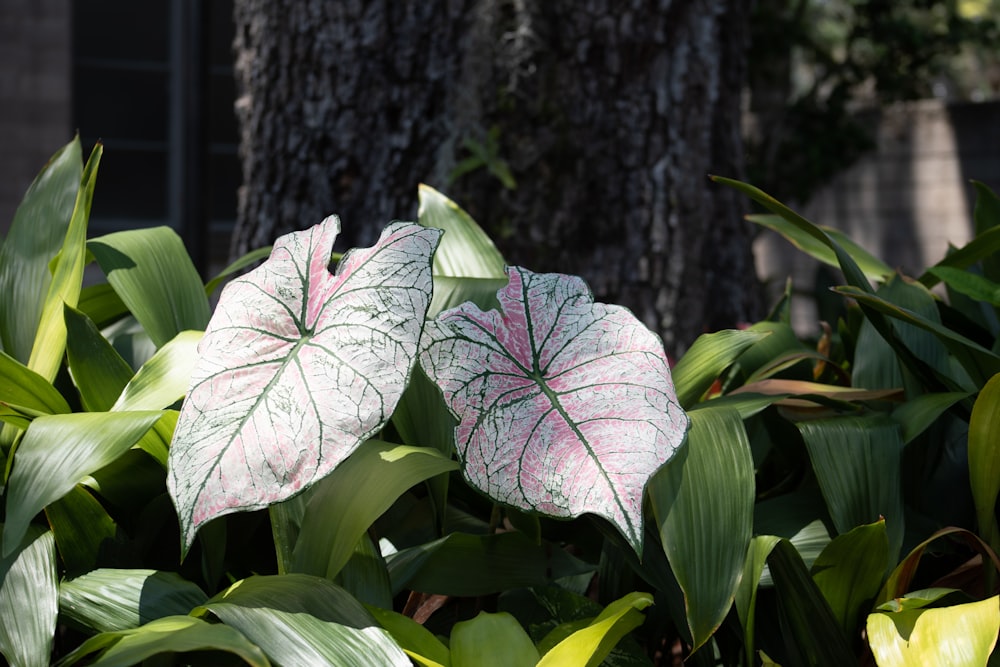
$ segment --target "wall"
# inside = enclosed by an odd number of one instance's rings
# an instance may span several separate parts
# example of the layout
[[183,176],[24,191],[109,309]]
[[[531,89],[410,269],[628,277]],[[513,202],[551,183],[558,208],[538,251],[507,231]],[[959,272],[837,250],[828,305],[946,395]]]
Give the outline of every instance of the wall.
[[69,0],[3,0],[0,4],[0,139],[3,145],[0,172],[0,229],[5,235],[17,206],[34,177],[55,151],[71,139],[70,40],[71,5]]
[[[960,246],[971,238],[974,192],[969,179],[980,180],[1000,193],[1000,102],[948,106],[934,99],[898,105],[863,116],[865,121],[873,130],[878,148],[834,180],[804,206],[792,206],[811,221],[840,229],[875,255],[909,275],[917,275],[944,256],[949,243]],[[812,300],[817,264],[771,232],[764,232],[754,244],[759,276],[766,281],[772,301],[784,286],[785,277],[791,275],[796,289],[803,294],[796,301],[794,324],[801,333],[817,331],[816,308]]]

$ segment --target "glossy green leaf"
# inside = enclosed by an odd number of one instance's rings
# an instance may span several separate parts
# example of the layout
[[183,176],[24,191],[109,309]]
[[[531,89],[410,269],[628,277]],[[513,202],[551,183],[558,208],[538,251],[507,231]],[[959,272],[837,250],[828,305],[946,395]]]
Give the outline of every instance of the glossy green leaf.
[[628,633],[643,623],[646,618],[639,612],[653,603],[653,597],[649,594],[635,592],[609,604],[589,625],[574,632],[557,644],[543,656],[537,667],[560,667],[574,665],[589,667],[596,667],[601,664],[618,642]]
[[950,267],[931,267],[928,271],[955,291],[977,301],[982,301],[995,306],[1000,306],[1000,284],[969,271]]
[[942,608],[911,610],[892,613],[876,613],[869,615],[866,626],[869,644],[879,667],[908,667],[914,665],[986,665],[990,655],[996,645],[1000,624],[1000,599],[995,596],[982,601]]
[[907,444],[921,434],[954,404],[968,397],[971,394],[964,392],[945,392],[924,394],[910,399],[893,409],[891,416],[901,427],[903,442]]
[[490,535],[472,535],[461,533],[453,533],[433,542],[402,550],[387,557],[394,595],[407,588],[415,591],[467,597],[486,595],[509,589],[548,584],[546,550],[518,532]]
[[98,632],[108,632],[135,629],[160,617],[186,614],[207,600],[205,593],[195,584],[182,578],[175,573],[143,569],[97,569],[62,583],[59,588],[59,606],[60,614],[83,626]]
[[695,650],[711,637],[729,612],[742,573],[751,536],[755,487],[752,455],[743,422],[735,411],[703,410],[691,412],[692,426],[685,449],[651,481],[648,492],[659,527],[662,544],[684,596],[688,622]]
[[799,664],[836,667],[857,663],[850,644],[840,628],[837,620],[822,594],[814,582],[797,552],[790,542],[781,539],[773,548],[767,560],[774,580],[782,627],[787,628],[783,634],[789,657],[783,662],[794,665]]
[[975,382],[980,383],[1000,371],[1000,357],[973,341],[957,333],[914,312],[852,287],[841,287],[834,290],[869,306],[878,312],[900,321],[915,325],[934,334],[959,361]]
[[202,331],[183,331],[159,348],[156,353],[135,374],[120,393],[111,409],[117,411],[144,410],[155,410],[167,408],[182,398],[187,390],[197,358],[197,347],[203,336]]
[[88,317],[78,310],[66,304],[64,311],[64,315],[67,332],[67,354],[70,370],[85,410],[96,412],[109,410],[133,374],[131,367],[126,363]]
[[1000,430],[1000,374],[992,377],[982,389],[974,405],[969,425],[968,450],[970,481],[980,535],[996,551],[1000,552],[1000,535],[995,514],[997,497],[1000,492],[1000,448],[997,441]]
[[370,439],[360,447],[331,474],[307,492],[306,508],[293,554],[293,571],[333,578],[352,555],[354,546],[379,516],[387,510],[398,497],[413,486],[431,477],[457,469],[457,464],[433,449],[400,445]]
[[833,539],[814,562],[811,568],[813,579],[826,600],[845,635],[850,636],[858,626],[861,613],[871,606],[871,602],[877,595],[889,566],[888,558],[889,544],[884,520],[858,527]]
[[768,335],[768,333],[736,330],[724,330],[715,333],[702,335],[697,339],[671,370],[679,403],[685,409],[692,407],[705,393],[716,379],[748,348]]
[[746,655],[754,655],[756,632],[756,605],[757,595],[762,574],[768,557],[775,546],[782,539],[776,536],[768,535],[758,535],[751,540],[739,585],[736,592],[734,603],[743,631],[743,640]]
[[975,231],[977,236],[991,229],[1000,227],[1000,197],[988,186],[984,183],[976,180],[971,180],[977,194],[976,202],[973,213],[975,224]]
[[81,145],[78,136],[54,155],[31,184],[16,212],[5,241],[0,247],[0,349],[23,364],[28,362],[42,313],[42,307],[52,280],[48,264],[62,247],[80,186],[82,171]]
[[272,246],[265,246],[251,251],[231,263],[205,285],[205,292],[207,296],[211,296],[223,282],[241,272],[242,270],[252,266],[257,263],[266,259],[270,254],[272,250]]
[[[38,529],[32,529],[19,535],[14,549],[0,561],[0,652],[6,657],[9,664],[19,667],[45,667],[49,665],[57,617],[57,588],[54,540],[51,532],[42,532]],[[6,526],[0,524],[6,542]]]
[[262,651],[238,631],[225,625],[209,623],[196,617],[174,615],[156,619],[139,628],[103,633],[89,639],[58,663],[56,667],[64,667],[78,663],[86,658],[91,667],[131,667],[159,654],[215,650],[237,655],[252,667],[270,667],[270,663]]
[[58,255],[42,308],[36,335],[27,366],[49,381],[54,379],[63,358],[66,342],[66,331],[64,319],[64,305],[75,306],[79,299],[86,260],[86,233],[97,173],[103,149],[101,145],[97,144],[84,168],[66,235]]
[[94,322],[99,328],[103,328],[128,315],[128,308],[114,290],[112,286],[107,283],[99,283],[94,285],[88,285],[83,288],[78,301],[77,308]]
[[138,440],[135,446],[144,451],[157,461],[164,470],[168,467],[169,445],[180,413],[175,410],[163,410],[160,419],[156,421],[153,427]]
[[204,330],[208,323],[211,313],[201,280],[179,236],[169,226],[117,232],[90,240],[86,246],[94,256],[112,286],[158,348],[184,330]]
[[70,408],[66,401],[56,388],[43,377],[0,350],[0,403],[16,405],[43,414],[60,414],[70,412]]
[[506,279],[505,268],[506,262],[491,239],[473,219],[454,202],[436,190],[421,183],[418,189],[419,206],[418,215],[419,223],[424,226],[442,229],[446,231],[435,254],[432,271],[435,276]]
[[368,611],[372,614],[382,627],[386,629],[403,650],[422,667],[450,667],[450,650],[435,635],[422,625],[399,613],[386,609],[371,606],[367,606]]
[[[753,223],[776,232],[801,251],[826,264],[840,269],[836,254],[830,247],[779,215],[751,215],[746,218]],[[879,281],[891,276],[895,272],[892,268],[857,244],[841,232],[831,227],[819,226],[821,230],[842,247],[854,260],[868,279]]]
[[919,609],[931,606],[946,606],[946,601],[962,598],[962,602],[972,601],[966,593],[957,589],[937,587],[908,592],[904,595],[877,606],[876,611],[894,612]]
[[934,287],[941,281],[931,270],[946,267],[960,269],[966,269],[979,261],[983,260],[1000,251],[1000,227],[990,229],[978,234],[974,239],[960,249],[950,253],[943,259],[927,270],[919,277],[919,281],[928,288]]
[[20,541],[33,517],[47,505],[66,494],[87,475],[114,460],[132,446],[162,415],[158,412],[123,412],[119,413],[85,413],[46,416],[35,419],[26,432],[14,456],[13,470],[9,479],[6,504],[6,525],[3,537],[3,555],[9,554]]
[[410,663],[401,649],[358,601],[341,588],[324,579],[304,575],[291,574],[275,576],[256,576],[238,582],[207,602],[202,608],[238,630],[263,649],[274,662],[285,665],[319,665],[328,664],[364,667],[371,665],[408,667]]
[[[852,386],[869,389],[887,389],[904,387],[901,362],[894,353],[893,348],[878,331],[870,318],[862,324],[855,348],[855,357],[851,375]],[[927,289],[918,283],[896,276],[889,280],[876,291],[877,297],[900,308],[905,309],[933,324],[940,327],[941,323],[935,298]],[[939,373],[946,376],[949,371],[946,348],[932,333],[906,322],[893,320],[891,324],[894,333],[900,343],[916,357]]]
[[898,425],[887,417],[880,415],[858,417],[848,416],[797,423],[805,442],[818,482],[835,528],[842,535],[855,527],[872,523],[884,516],[889,542],[889,560],[895,562],[902,544],[904,523],[900,468],[903,445]]
[[452,630],[450,642],[452,667],[533,667],[539,663],[539,655],[530,638],[513,616],[504,612],[496,613],[480,612],[474,619],[456,623]]
[[44,511],[56,541],[57,548],[68,575],[73,576],[93,569],[97,564],[102,548],[115,539],[117,526],[99,501],[83,486],[77,485],[63,497],[49,504]]

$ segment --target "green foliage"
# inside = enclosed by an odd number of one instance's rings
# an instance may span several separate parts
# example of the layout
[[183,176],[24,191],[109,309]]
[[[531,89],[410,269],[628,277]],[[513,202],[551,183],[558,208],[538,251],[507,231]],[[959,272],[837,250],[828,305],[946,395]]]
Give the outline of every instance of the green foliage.
[[[416,367],[390,420],[328,476],[265,510],[230,513],[204,525],[182,561],[179,519],[165,491],[169,448],[209,311],[207,297],[224,279],[196,284],[170,230],[138,230],[85,243],[86,211],[96,175],[97,156],[77,172],[78,205],[52,208],[34,223],[61,230],[46,252],[52,288],[21,292],[12,306],[35,300],[24,319],[0,320],[4,341],[31,336],[0,356],[0,419],[4,422],[0,577],[0,651],[10,665],[81,664],[227,664],[544,665],[654,665],[676,650],[692,665],[852,664],[872,653],[879,665],[943,663],[961,653],[985,665],[1000,632],[996,449],[1000,360],[993,285],[1000,283],[997,198],[981,185],[975,239],[916,279],[896,275],[847,239],[818,228],[754,187],[726,180],[773,211],[755,221],[843,272],[848,314],[818,341],[799,340],[777,307],[772,321],[702,336],[672,370],[677,398],[692,422],[684,445],[650,480],[644,494],[644,547],[639,554],[608,520],[590,514],[567,520],[507,507],[476,492],[458,473],[454,418],[428,375]],[[421,222],[449,230],[433,262],[434,302],[430,316],[470,299],[489,309],[507,278],[500,254],[471,218],[437,191],[421,188]],[[40,177],[25,200],[23,218],[48,197],[65,199],[66,182]],[[109,283],[81,290],[82,266],[93,256]],[[177,261],[177,280],[161,279]],[[73,144],[58,156],[81,154]]]

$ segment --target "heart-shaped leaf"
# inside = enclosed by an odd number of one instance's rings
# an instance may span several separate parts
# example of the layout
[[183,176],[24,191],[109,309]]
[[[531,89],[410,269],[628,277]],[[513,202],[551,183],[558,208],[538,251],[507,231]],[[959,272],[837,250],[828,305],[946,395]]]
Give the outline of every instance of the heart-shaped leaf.
[[587,512],[603,516],[618,528],[637,552],[642,553],[642,495],[649,477],[670,458],[684,438],[689,420],[678,404],[661,341],[624,308],[594,302],[591,292],[581,278],[559,274],[538,274],[516,267],[508,268],[509,284],[496,294],[502,310],[484,312],[471,303],[443,313],[426,325],[420,360],[423,368],[442,390],[446,401],[460,422],[454,434],[464,473],[469,482],[498,502],[555,517],[575,517]]
[[340,220],[331,217],[309,230],[289,234],[277,240],[269,260],[253,271],[227,285],[199,348],[200,358],[178,421],[170,453],[168,488],[178,510],[185,551],[201,524],[224,514],[262,508],[297,494],[326,475],[386,423],[408,381],[431,294],[431,257],[442,232],[407,222],[388,225],[375,246],[347,253],[334,276],[327,268]]

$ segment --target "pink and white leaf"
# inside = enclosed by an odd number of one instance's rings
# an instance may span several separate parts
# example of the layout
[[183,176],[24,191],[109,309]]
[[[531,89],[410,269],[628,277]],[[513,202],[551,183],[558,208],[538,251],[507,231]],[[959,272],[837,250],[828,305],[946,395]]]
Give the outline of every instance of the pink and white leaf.
[[185,552],[200,526],[212,519],[233,512],[263,508],[299,493],[325,476],[387,422],[410,376],[432,290],[431,259],[442,232],[409,223],[393,223],[386,228],[374,247],[349,251],[333,275],[328,268],[333,245],[340,228],[338,218],[331,217],[310,229],[278,238],[267,262],[226,286],[199,348],[199,357],[175,432],[169,457],[168,488],[179,515]]
[[469,303],[445,312],[426,324],[419,363],[441,389],[446,401],[460,423],[455,432],[457,449],[467,481],[497,502],[554,517],[574,517],[589,512],[611,520],[639,554],[642,547],[642,501],[646,483],[683,442],[690,421],[678,404],[662,342],[624,307],[595,303],[588,287],[580,278],[559,274],[536,274],[518,267],[508,267],[509,284],[496,293],[502,310],[483,311]]

